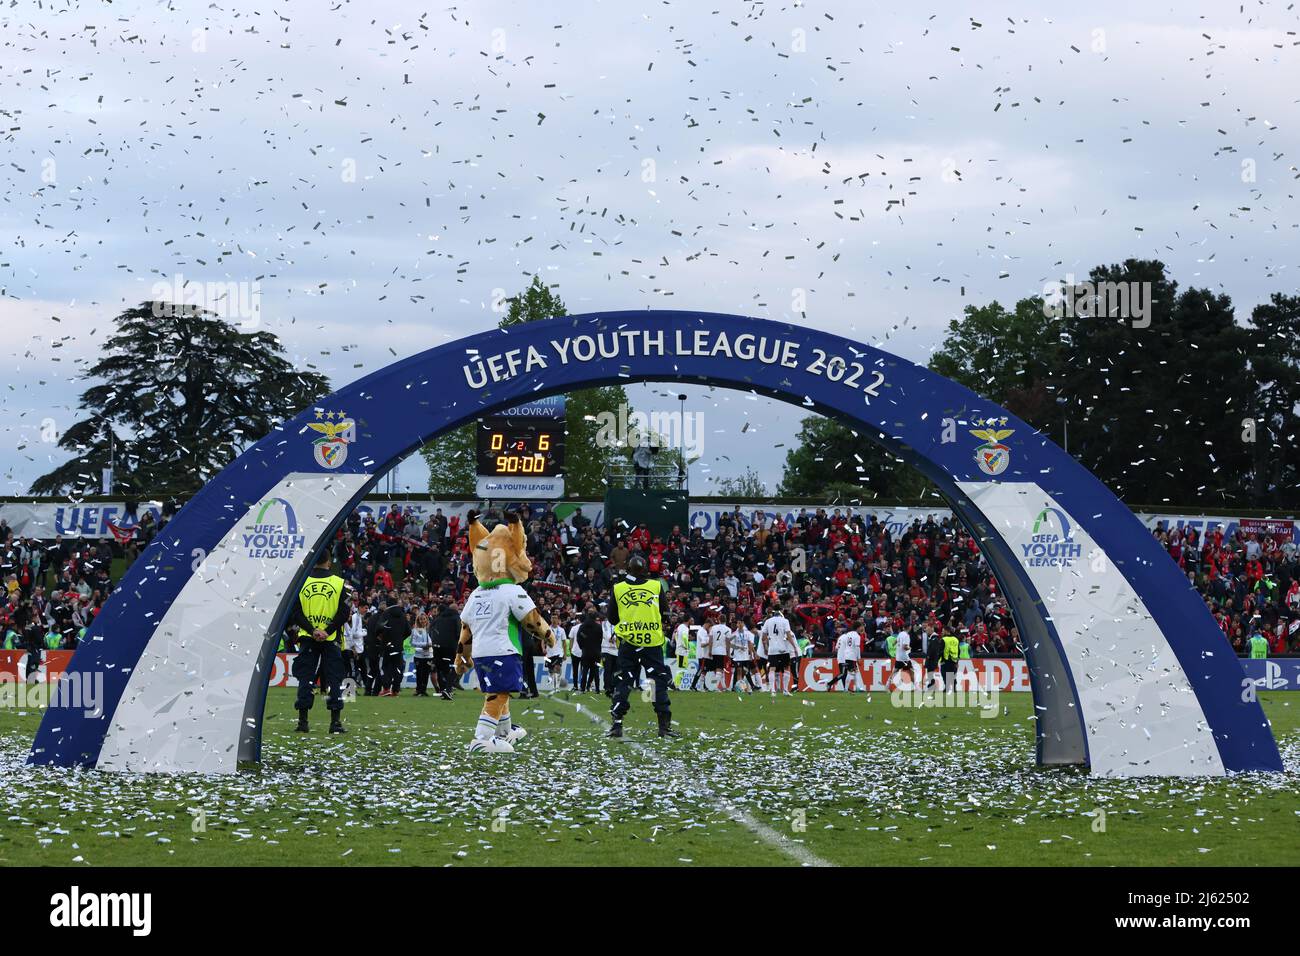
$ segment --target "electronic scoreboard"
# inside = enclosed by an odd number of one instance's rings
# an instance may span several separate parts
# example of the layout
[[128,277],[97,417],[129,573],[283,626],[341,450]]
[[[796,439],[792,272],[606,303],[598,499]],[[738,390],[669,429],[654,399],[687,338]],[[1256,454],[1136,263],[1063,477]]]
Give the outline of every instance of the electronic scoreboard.
[[499,417],[494,417],[480,421],[477,431],[477,456],[478,474],[487,477],[556,477],[563,474],[564,456],[564,432],[562,423],[557,429],[552,423]]
[[515,407],[500,415],[482,419],[476,423],[476,469],[479,496],[485,498],[557,498],[563,496],[565,455],[564,398],[559,397]]

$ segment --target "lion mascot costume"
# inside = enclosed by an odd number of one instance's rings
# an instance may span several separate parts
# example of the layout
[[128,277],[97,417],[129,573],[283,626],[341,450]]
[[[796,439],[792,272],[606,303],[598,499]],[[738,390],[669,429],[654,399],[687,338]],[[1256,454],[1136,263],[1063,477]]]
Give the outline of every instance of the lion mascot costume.
[[527,555],[523,523],[519,515],[511,511],[489,532],[479,519],[476,510],[468,513],[468,541],[478,585],[466,601],[461,616],[462,626],[456,661],[458,675],[474,667],[484,699],[469,752],[513,753],[515,743],[527,735],[525,729],[512,723],[509,711],[510,693],[524,691],[522,668],[522,627],[534,635],[544,651],[554,643],[553,632],[522,585],[532,572],[532,563]]

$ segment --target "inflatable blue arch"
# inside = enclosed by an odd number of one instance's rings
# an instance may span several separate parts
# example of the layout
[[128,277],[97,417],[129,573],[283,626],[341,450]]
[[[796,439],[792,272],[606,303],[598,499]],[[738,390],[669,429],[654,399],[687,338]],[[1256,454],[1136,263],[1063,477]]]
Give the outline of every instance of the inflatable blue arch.
[[1100,776],[1203,775],[1283,769],[1271,730],[1232,650],[1186,578],[1137,519],[1100,481],[1028,424],[950,380],[889,353],[807,327],[732,315],[662,311],[627,311],[568,316],[475,334],[395,363],[333,394],[254,444],[195,495],[129,570],[70,662],[69,675],[104,675],[104,705],[99,713],[53,705],[45,715],[31,751],[31,762],[141,772],[227,772],[260,757],[262,715],[280,630],[313,558],[380,475],[433,437],[509,406],[585,387],[643,381],[700,383],[744,390],[794,403],[846,422],[919,470],[939,488],[978,541],[1008,599],[1024,645],[1035,705],[1038,764],[1085,765]]

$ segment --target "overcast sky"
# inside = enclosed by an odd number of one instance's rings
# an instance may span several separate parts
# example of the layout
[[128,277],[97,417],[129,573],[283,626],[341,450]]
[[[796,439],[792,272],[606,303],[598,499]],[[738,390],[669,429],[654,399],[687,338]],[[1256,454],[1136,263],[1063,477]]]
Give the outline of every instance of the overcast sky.
[[[963,305],[1040,294],[1046,281],[1132,256],[1164,259],[1178,281],[1229,292],[1242,318],[1272,291],[1297,292],[1300,12],[1290,3],[899,4],[888,14],[862,3],[529,2],[424,6],[399,3],[17,3],[0,8],[0,117],[4,169],[0,202],[0,328],[3,334],[0,494],[16,494],[65,455],[46,439],[76,419],[77,378],[122,309],[150,298],[157,282],[257,282],[263,326],[279,335],[293,359],[343,385],[399,357],[495,325],[494,297],[519,291],[534,273],[554,284],[571,312],[649,307],[710,310],[803,321],[925,361]],[[704,454],[692,486],[753,464],[773,488],[802,412],[768,399],[693,388],[687,410],[704,413]],[[633,388],[635,407],[676,409],[672,385]],[[425,490],[419,459],[402,467],[401,484]]]

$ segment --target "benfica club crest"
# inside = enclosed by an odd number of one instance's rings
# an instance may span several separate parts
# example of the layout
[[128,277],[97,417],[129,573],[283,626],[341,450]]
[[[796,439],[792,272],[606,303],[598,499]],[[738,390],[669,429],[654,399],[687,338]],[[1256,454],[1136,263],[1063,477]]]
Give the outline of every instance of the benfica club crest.
[[[971,430],[971,434],[984,440],[984,444],[977,447],[975,451],[975,460],[981,471],[990,476],[1000,475],[1009,467],[1011,450],[1008,445],[1003,444],[1003,440],[1013,434],[1014,430],[986,427]],[[982,424],[991,425],[1006,424],[1006,419],[996,420],[990,419]]]
[[326,413],[317,408],[316,415],[318,421],[308,422],[308,427],[321,434],[314,442],[314,456],[317,463],[328,470],[340,467],[347,459],[348,445],[356,439],[355,422],[342,411]]

